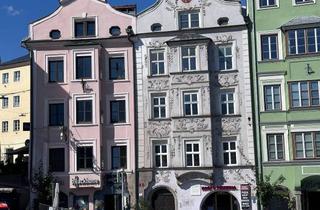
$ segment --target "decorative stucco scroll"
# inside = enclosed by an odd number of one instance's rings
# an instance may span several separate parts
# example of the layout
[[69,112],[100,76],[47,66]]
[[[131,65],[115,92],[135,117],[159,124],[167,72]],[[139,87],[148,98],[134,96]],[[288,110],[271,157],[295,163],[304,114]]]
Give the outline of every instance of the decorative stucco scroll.
[[153,79],[148,81],[148,89],[151,90],[159,90],[157,91],[167,89],[169,88],[169,80],[167,79]]
[[170,177],[171,173],[170,171],[158,171],[156,175],[155,174],[155,179],[156,183],[162,182],[167,183],[171,182],[170,181]]
[[176,121],[175,126],[175,130],[178,131],[186,131],[193,132],[199,130],[205,130],[210,128],[209,124],[208,119],[194,118],[186,118],[184,119],[180,119]]
[[217,75],[217,82],[219,86],[226,87],[237,85],[239,82],[238,74],[236,73],[232,73],[228,74],[221,74]]
[[239,117],[235,117],[231,118],[227,117],[221,119],[221,124],[223,133],[229,135],[237,133],[239,133],[241,128],[241,118]]
[[164,137],[168,137],[171,131],[171,122],[163,121],[150,121],[148,125],[148,134],[152,137],[156,137],[160,138]]
[[182,75],[174,75],[172,78],[172,83],[179,83],[191,85],[192,83],[196,83],[201,82],[208,81],[207,76],[203,74],[193,74],[191,75],[186,74]]

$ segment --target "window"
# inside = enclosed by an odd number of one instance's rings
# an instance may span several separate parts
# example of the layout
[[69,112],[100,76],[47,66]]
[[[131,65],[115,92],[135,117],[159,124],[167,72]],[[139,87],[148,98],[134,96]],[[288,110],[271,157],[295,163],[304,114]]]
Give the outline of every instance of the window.
[[95,20],[93,19],[87,19],[83,20],[75,20],[75,24],[74,26],[75,28],[74,33],[76,38],[95,36],[96,35],[95,28]]
[[281,98],[280,85],[265,85],[264,88],[264,103],[265,109],[266,111],[275,110],[281,110]]
[[320,132],[304,132],[302,133],[294,133],[293,136],[295,153],[295,157],[296,159],[313,158],[320,158]]
[[168,149],[167,144],[155,144],[154,147],[155,167],[161,168],[168,167]]
[[219,46],[219,70],[229,70],[233,68],[232,55],[232,46],[228,45],[229,46]]
[[110,101],[110,109],[111,123],[125,123],[126,121],[126,101],[124,100],[117,100],[113,101]]
[[193,11],[191,12],[180,12],[179,17],[179,23],[180,29],[197,28],[199,27],[199,12],[197,11]]
[[224,92],[226,93],[221,93],[221,114],[226,115],[236,114],[235,113],[235,109],[234,105],[235,101],[234,100],[234,93],[232,92]]
[[283,160],[284,160],[284,141],[283,143],[284,135],[282,134],[268,134],[267,137],[268,158],[268,161]]
[[121,30],[120,27],[116,26],[112,26],[111,28],[110,26],[109,33],[113,36],[119,36],[121,34]]
[[49,104],[49,126],[63,126],[64,124],[64,103],[55,103],[53,104]]
[[166,118],[166,96],[164,95],[159,95],[157,96],[153,96],[152,99],[152,117],[155,119]]
[[14,158],[13,154],[9,154],[11,153],[15,150],[12,148],[7,148],[6,150],[5,148],[5,152],[8,153],[4,156],[6,156],[5,160],[6,164],[13,164],[13,160]]
[[151,25],[151,31],[153,32],[157,32],[162,30],[162,25],[159,23],[155,23]]
[[88,146],[80,145],[82,146],[77,146],[77,170],[85,170],[92,169],[93,167],[93,146]]
[[181,48],[182,54],[182,70],[185,71],[189,71],[196,70],[196,47],[183,47]]
[[320,104],[319,100],[320,94],[319,96],[320,90],[319,91],[320,87],[319,81],[303,81],[299,82],[293,82],[289,83],[290,92],[291,108],[304,107],[319,106]]
[[187,116],[198,115],[198,93],[196,92],[187,92],[183,94],[184,106],[184,115]]
[[59,39],[61,36],[61,32],[58,30],[52,30],[52,32],[51,30],[49,34],[50,38],[55,39]]
[[261,54],[262,60],[269,60],[278,59],[278,35],[276,34],[271,34],[269,35],[262,35],[261,38]]
[[2,132],[8,132],[8,121],[2,121]]
[[14,82],[16,82],[20,81],[20,71],[14,71]]
[[276,0],[260,0],[260,7],[269,7],[276,6]]
[[80,98],[76,100],[76,123],[79,124],[88,124],[93,123],[93,100],[91,99],[86,99]]
[[153,76],[157,75],[161,75],[165,74],[164,54],[164,50],[162,49],[160,50],[151,50],[150,53],[150,59],[151,75]]
[[2,82],[3,84],[7,84],[9,81],[9,73],[3,73],[2,76]]
[[113,146],[112,149],[112,169],[126,169],[127,167],[127,147],[125,146]]
[[20,96],[14,96],[13,99],[13,107],[19,107],[20,105]]
[[77,54],[76,57],[76,79],[91,79],[92,77],[92,57],[91,55],[83,54]]
[[190,166],[192,167],[196,166],[200,166],[200,146],[199,142],[195,141],[196,142],[191,141],[190,142],[186,142],[185,146],[185,150],[186,166]]
[[315,1],[313,0],[295,0],[295,3],[298,4],[308,3],[312,3]]
[[49,171],[52,172],[64,172],[65,168],[65,153],[64,148],[50,148],[49,151]]
[[20,129],[20,120],[14,120],[13,123],[13,131],[19,131]]
[[124,57],[112,57],[114,58],[109,58],[109,74],[110,80],[118,80],[125,79],[125,62]]
[[48,68],[49,82],[53,83],[56,82],[63,82],[64,80],[64,63],[63,58],[50,58],[50,60],[48,62]]
[[288,36],[288,47],[289,55],[305,54],[312,53],[316,53],[320,51],[320,28],[310,28],[306,29],[302,29],[290,30],[287,32]]
[[8,108],[9,99],[7,97],[3,97],[5,98],[2,98],[2,107],[3,109]]
[[236,165],[237,163],[237,153],[236,142],[234,141],[229,141],[227,142],[223,142],[223,160],[225,165]]

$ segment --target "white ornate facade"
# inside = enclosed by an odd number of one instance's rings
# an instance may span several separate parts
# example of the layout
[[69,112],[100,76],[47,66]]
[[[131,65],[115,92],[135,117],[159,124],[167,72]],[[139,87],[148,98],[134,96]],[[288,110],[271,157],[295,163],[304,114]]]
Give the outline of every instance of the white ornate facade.
[[[221,204],[230,198],[229,206],[224,205],[224,209],[236,210],[241,209],[256,209],[256,204],[254,196],[255,179],[253,134],[248,42],[248,35],[245,23],[241,14],[241,6],[238,1],[222,0],[158,0],[155,4],[138,16],[137,23],[137,36],[135,37],[136,59],[137,121],[137,163],[139,194],[140,199],[144,199],[155,209],[195,210],[200,209],[221,209]],[[245,188],[249,185],[252,190],[248,195],[249,200],[245,198]],[[249,204],[249,208],[244,207]]]

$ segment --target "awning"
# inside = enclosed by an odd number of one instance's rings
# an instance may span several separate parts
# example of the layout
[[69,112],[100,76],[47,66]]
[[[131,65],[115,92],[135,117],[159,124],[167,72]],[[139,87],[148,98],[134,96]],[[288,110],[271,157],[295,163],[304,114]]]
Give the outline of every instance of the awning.
[[289,21],[281,26],[282,31],[283,30],[286,30],[302,28],[316,26],[320,26],[320,17],[318,16],[301,16],[294,18]]
[[4,154],[12,155],[27,154],[29,154],[29,146],[26,146],[19,148],[12,151],[10,151]]

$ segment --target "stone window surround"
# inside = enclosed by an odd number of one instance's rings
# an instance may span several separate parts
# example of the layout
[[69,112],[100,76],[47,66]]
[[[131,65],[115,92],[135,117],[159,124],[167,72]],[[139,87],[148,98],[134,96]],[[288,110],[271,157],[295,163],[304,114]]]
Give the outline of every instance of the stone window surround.
[[274,110],[277,111],[285,111],[286,109],[286,102],[285,95],[286,97],[285,86],[285,79],[283,75],[276,75],[274,76],[260,76],[259,79],[259,91],[260,111],[263,112],[267,110],[265,110],[264,93],[264,86],[267,85],[280,85],[281,103],[281,109],[279,110]]
[[[182,139],[183,145],[183,151],[182,160],[183,166],[189,168],[193,168],[202,167],[203,165],[203,153],[204,149],[202,148],[203,146],[202,139],[200,138],[195,137],[193,138],[186,138]],[[199,166],[187,166],[186,159],[186,144],[189,143],[198,143],[199,145]]]
[[[106,119],[105,123],[108,125],[117,126],[125,125],[129,125],[130,124],[130,120],[129,105],[130,104],[129,99],[129,94],[128,92],[125,92],[121,93],[117,93],[113,95],[107,95],[106,98],[106,110],[105,114],[106,114],[104,118]],[[115,101],[117,100],[125,100],[126,110],[126,122],[115,123],[111,123],[111,116],[110,118],[111,108],[110,103],[111,101]]]
[[[236,55],[237,40],[230,40],[226,42],[215,42],[216,46],[214,52],[215,50],[215,55],[214,57],[216,58],[214,62],[215,64],[215,69],[220,72],[225,72],[237,70],[237,53]],[[232,46],[232,68],[230,69],[220,70],[219,65],[219,46]]]
[[[179,71],[177,72],[182,72],[184,73],[200,71],[201,70],[200,67],[200,45],[198,44],[184,44],[177,47],[179,48],[178,53],[179,51],[179,65],[178,63],[179,67]],[[182,48],[185,47],[195,47],[196,68],[195,70],[183,70],[182,67]],[[166,63],[166,60],[165,61]]]
[[[127,167],[125,170],[126,172],[130,172],[132,169],[132,167],[130,159],[131,155],[131,151],[129,141],[129,139],[116,139],[112,140],[107,140],[107,153],[105,154],[101,153],[102,159],[107,160],[107,162],[105,166],[104,167],[104,171],[109,171],[107,172],[114,171],[119,171],[119,169],[112,169],[112,147],[117,146],[126,146],[127,152]],[[103,156],[107,154],[107,156],[105,157]]]
[[[148,58],[148,65],[147,63],[148,69],[148,76],[150,77],[154,77],[168,75],[168,71],[167,64],[168,66],[167,51],[167,47],[162,47],[156,48],[152,47],[148,47],[147,50],[149,60]],[[164,74],[152,75],[151,72],[151,51],[163,51],[164,55]]]
[[198,114],[196,115],[190,115],[190,117],[194,116],[201,116],[203,112],[202,109],[202,100],[201,89],[191,88],[193,89],[182,89],[180,90],[181,100],[180,116],[187,117],[189,117],[185,115],[184,100],[184,94],[187,93],[196,93],[197,95],[197,104]]
[[[96,97],[95,93],[91,94],[72,94],[73,104],[72,102],[73,118],[73,126],[91,126],[95,125],[97,121],[96,116]],[[78,99],[83,100],[92,100],[92,123],[84,124],[77,124],[77,120],[76,118],[77,112],[76,107],[76,103]]]
[[[154,119],[158,120],[171,118],[170,117],[169,106],[169,91],[149,91],[149,99],[150,105],[148,106],[149,112],[148,110],[149,115],[149,119]],[[164,118],[154,118],[153,115],[153,97],[155,96],[165,96],[166,113],[166,117]]]
[[[223,165],[228,166],[235,166],[239,165],[239,154],[238,143],[238,139],[236,138],[234,139],[222,139],[221,144],[222,163]],[[224,154],[227,153],[228,153],[229,161],[231,161],[231,156],[230,158],[231,153],[234,153],[232,152],[236,152],[236,162],[237,163],[233,164],[230,162],[229,164],[225,164],[224,161]],[[230,143],[233,142],[235,143],[235,150],[231,150],[230,147]],[[228,142],[228,150],[224,150],[223,148],[223,144]]]
[[87,140],[83,140],[76,142],[75,148],[76,146],[75,150],[72,150],[74,155],[74,172],[78,172],[79,173],[83,172],[84,173],[88,173],[88,171],[86,170],[77,170],[77,147],[80,146],[92,146],[93,148],[93,171],[95,167],[95,162],[99,159],[95,158],[97,157],[97,146],[96,139],[85,139]]
[[[152,156],[151,161],[152,161],[151,165],[156,168],[169,168],[170,166],[171,161],[169,160],[171,160],[170,149],[169,140],[167,139],[160,139],[156,138],[152,138],[150,139],[152,143],[149,145],[151,146],[150,151],[152,151]],[[166,144],[167,146],[167,166],[165,167],[156,167],[155,158],[155,145],[159,145],[162,144]]]
[[77,20],[94,19],[95,23],[95,35],[94,37],[99,37],[99,29],[98,16],[88,16],[87,13],[83,12],[81,17],[77,16],[71,17],[71,22],[72,20],[71,25],[72,25],[71,29],[72,39],[91,39],[92,37],[92,36],[87,37],[83,37],[77,38],[75,35],[75,23]]
[[[106,67],[107,69],[105,75],[105,80],[111,82],[116,83],[118,82],[129,81],[128,68],[129,70],[128,55],[128,51],[126,50],[121,50],[117,51],[108,51],[109,56],[107,56],[106,63]],[[125,79],[113,80],[110,79],[109,74],[110,76],[109,62],[109,58],[113,58],[116,57],[123,57],[124,59],[125,75]]]
[[[48,84],[65,84],[68,80],[67,81],[67,76],[68,76],[66,72],[67,66],[67,56],[66,54],[56,53],[58,54],[53,53],[51,54],[46,54],[45,57],[45,69],[46,75],[44,77],[44,82]],[[51,59],[54,60],[61,59],[62,57],[64,64],[64,73],[63,77],[64,81],[63,82],[51,83],[49,81],[49,62]]]
[[278,44],[278,50],[277,48],[278,54],[278,59],[274,59],[270,61],[284,60],[283,59],[283,52],[282,33],[280,29],[277,30],[263,31],[258,32],[257,35],[257,48],[258,62],[267,62],[270,60],[262,60],[262,49],[261,44],[262,44],[261,40],[261,36],[266,35],[272,35],[276,34],[278,38],[277,42]]
[[72,81],[81,81],[81,79],[76,79],[76,58],[82,56],[91,56],[91,78],[89,79],[82,79],[85,81],[95,80],[95,54],[94,49],[87,49],[85,50],[73,50],[73,74]]
[[274,126],[261,126],[261,148],[265,148],[263,149],[262,150],[262,162],[280,162],[278,161],[268,161],[268,154],[267,147],[268,149],[267,140],[267,135],[270,134],[283,134],[284,152],[284,160],[282,161],[289,161],[290,159],[289,149],[288,130],[287,125],[276,125]]
[[235,93],[233,94],[234,98],[233,97],[234,105],[234,112],[233,114],[229,114],[230,116],[235,115],[239,115],[240,113],[240,106],[238,92],[238,86],[234,86],[236,87],[230,87],[222,88],[219,90],[218,107],[218,112],[221,116],[222,114],[222,109],[221,94],[224,93],[231,92]]
[[202,7],[194,7],[190,8],[177,8],[175,11],[176,15],[175,13],[176,25],[176,30],[189,30],[193,28],[180,29],[180,18],[179,13],[183,12],[198,11],[199,11],[199,27],[196,28],[202,28],[203,26],[203,12],[201,8]]

